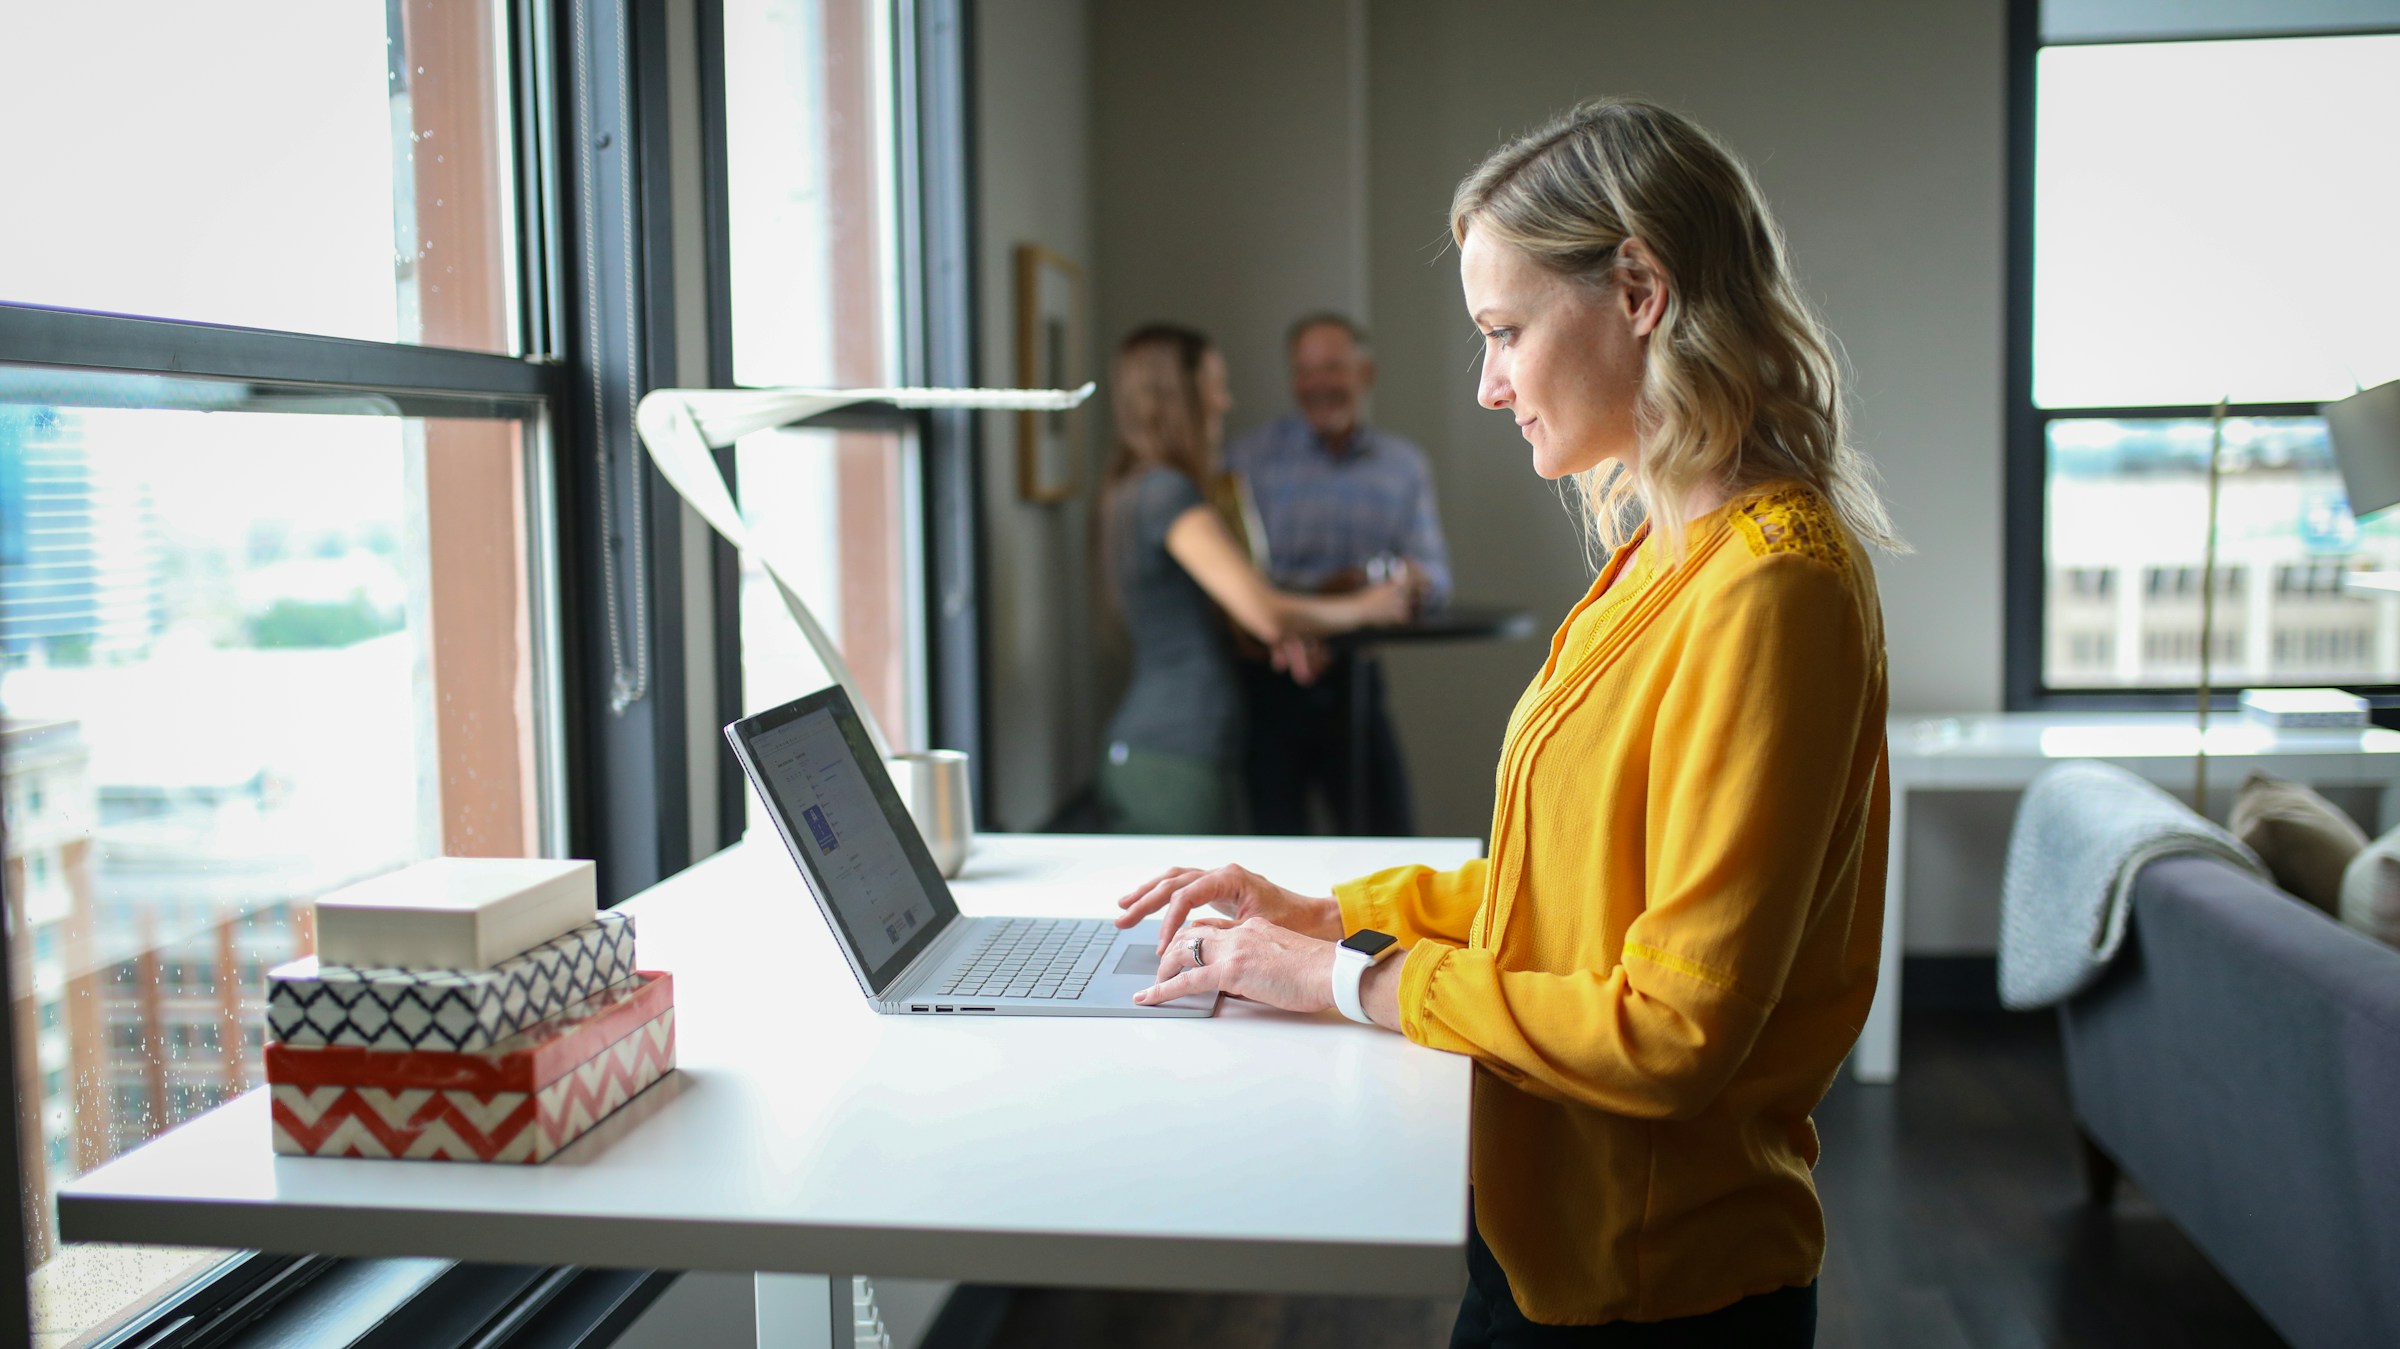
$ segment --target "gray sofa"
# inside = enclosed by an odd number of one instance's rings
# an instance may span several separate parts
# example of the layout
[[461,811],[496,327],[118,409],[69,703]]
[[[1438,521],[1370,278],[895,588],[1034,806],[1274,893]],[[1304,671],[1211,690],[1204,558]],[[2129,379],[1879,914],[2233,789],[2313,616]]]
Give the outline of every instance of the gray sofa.
[[2176,857],[2149,864],[2135,882],[2130,939],[2105,978],[2061,1008],[2069,1083],[2094,1200],[2107,1203],[2121,1167],[2297,1349],[2385,1349],[2400,1345],[2400,952],[2349,930],[2263,881],[2214,859]]

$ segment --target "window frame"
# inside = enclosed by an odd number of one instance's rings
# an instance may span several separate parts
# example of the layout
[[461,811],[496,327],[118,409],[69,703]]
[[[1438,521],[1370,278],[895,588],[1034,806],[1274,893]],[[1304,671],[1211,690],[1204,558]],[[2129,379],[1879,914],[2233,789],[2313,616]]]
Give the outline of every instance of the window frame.
[[[0,365],[209,380],[247,386],[255,392],[344,393],[377,397],[399,416],[519,419],[548,440],[548,462],[528,484],[527,545],[537,597],[535,619],[555,625],[556,658],[537,640],[535,680],[554,694],[536,738],[553,770],[539,843],[588,856],[589,804],[561,798],[561,785],[587,778],[592,759],[615,748],[607,734],[559,723],[589,709],[579,690],[579,637],[596,625],[585,595],[562,604],[561,562],[568,539],[606,533],[574,518],[587,487],[595,427],[564,415],[579,383],[575,373],[603,362],[559,345],[568,323],[556,174],[557,64],[571,55],[559,49],[551,11],[585,13],[571,0],[504,0],[510,10],[512,115],[517,155],[520,356],[0,302]],[[336,1271],[374,1268],[374,1262],[244,1251],[127,1317],[99,1344],[180,1344],[236,1326]],[[1,1236],[10,1251],[0,1323],[31,1332],[24,1205],[11,1203]],[[24,1192],[15,1103],[15,1034],[0,1055],[13,1098],[0,1130],[12,1193]],[[601,21],[626,25],[629,0],[598,0]],[[8,997],[8,951],[15,934],[0,933],[0,1000]],[[665,1284],[651,1279],[643,1303]],[[619,886],[609,903],[638,887]]]
[[[963,0],[881,0],[892,8],[895,102],[895,206],[899,380],[909,385],[968,386],[977,384],[972,145],[967,131],[972,43],[970,8]],[[914,444],[918,515],[912,524],[921,630],[928,743],[967,752],[974,776],[972,800],[989,800],[992,768],[982,750],[987,707],[978,587],[983,551],[978,417],[968,409],[906,410],[883,405],[855,405],[794,423],[800,429],[895,430]],[[732,277],[724,51],[724,0],[697,0],[699,10],[709,388],[736,389],[732,360]],[[723,539],[712,537],[715,596],[717,725],[743,716],[738,555]],[[720,847],[738,842],[746,826],[748,785],[728,747],[719,745]],[[714,452],[728,484],[738,489],[733,446]]]
[[[2044,42],[2041,29],[2041,0],[2008,0],[2005,352],[2004,362],[2003,705],[2009,711],[2190,709],[2197,695],[2190,685],[2099,689],[2053,688],[2044,681],[2046,630],[2048,425],[2054,420],[2211,418],[2215,405],[2179,405],[2043,408],[2033,395],[2035,206],[2039,52],[2046,46],[2149,44],[2166,41],[2245,41],[2328,36],[2367,36],[2400,33],[2400,26],[2204,34],[2181,38],[2160,34]],[[2227,417],[2321,417],[2320,403],[2229,403]],[[2400,682],[2342,684],[2367,699],[2379,718],[2400,711]],[[2211,710],[2238,710],[2239,687],[2213,690]]]
[[[611,905],[741,837],[746,787],[728,748],[718,742],[720,811],[714,840],[695,839],[681,802],[686,788],[687,699],[713,702],[718,725],[740,716],[738,574],[731,548],[713,539],[715,688],[687,690],[680,660],[682,507],[642,454],[631,425],[634,400],[678,365],[670,136],[670,23],[696,27],[703,145],[707,369],[711,385],[730,387],[730,284],[726,258],[721,0],[648,7],[629,0],[506,0],[510,18],[521,356],[0,303],[0,363],[206,378],[277,390],[374,394],[405,416],[488,416],[534,403],[549,446],[548,495],[530,498],[527,543],[555,635],[556,669],[535,671],[557,700],[547,715],[551,844],[599,861],[603,902]],[[882,0],[893,6],[902,372],[905,382],[962,385],[975,382],[968,9],[963,0]],[[925,666],[932,742],[979,754],[985,712],[976,580],[981,549],[975,414],[851,408],[810,424],[908,429],[918,449]],[[251,1252],[224,1262],[124,1322],[102,1345],[166,1345],[222,1336],[294,1294],[403,1303],[431,1293],[372,1272],[393,1263]],[[517,1323],[543,1308],[589,1307],[593,1329],[620,1330],[676,1275],[564,1269],[545,1273]],[[626,543],[616,597],[649,656],[645,696],[612,709],[606,552],[612,536]],[[0,1237],[10,1250],[0,1326],[31,1324],[23,1204],[12,1204]],[[14,1108],[0,1122],[10,1185],[23,1192]],[[0,1006],[9,1002],[10,934],[0,933]],[[15,1091],[15,1035],[0,1043],[0,1068]],[[613,160],[583,153],[604,140],[620,149]]]

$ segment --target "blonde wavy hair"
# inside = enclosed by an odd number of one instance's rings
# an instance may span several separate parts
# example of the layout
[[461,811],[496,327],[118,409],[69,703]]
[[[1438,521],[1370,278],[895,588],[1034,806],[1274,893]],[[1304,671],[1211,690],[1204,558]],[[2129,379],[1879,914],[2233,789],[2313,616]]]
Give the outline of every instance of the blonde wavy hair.
[[1645,346],[1645,367],[1635,413],[1644,448],[1634,474],[1607,465],[1573,476],[1589,543],[1604,551],[1622,544],[1646,511],[1671,561],[1683,557],[1688,500],[1711,482],[1732,493],[1775,480],[1799,481],[1822,493],[1853,537],[1893,553],[1908,552],[1877,492],[1872,465],[1847,439],[1840,371],[1831,339],[1792,283],[1783,239],[1746,167],[1717,139],[1686,117],[1641,98],[1609,97],[1583,103],[1542,128],[1498,147],[1460,182],[1449,210],[1452,239],[1462,246],[1470,227],[1570,280],[1599,287],[1614,283],[1624,241],[1640,238],[1666,271],[1666,310]]

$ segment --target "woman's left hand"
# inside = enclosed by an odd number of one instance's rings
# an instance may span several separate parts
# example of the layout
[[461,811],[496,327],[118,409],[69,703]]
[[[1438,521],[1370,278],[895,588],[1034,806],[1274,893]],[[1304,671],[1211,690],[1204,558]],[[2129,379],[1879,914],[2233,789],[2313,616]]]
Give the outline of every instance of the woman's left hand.
[[[1256,917],[1238,922],[1217,916],[1189,919],[1160,960],[1157,985],[1134,996],[1137,1003],[1148,1005],[1215,990],[1293,1012],[1316,1012],[1332,1007],[1331,977],[1336,943],[1303,935]],[[1200,961],[1194,965],[1193,941],[1200,942]]]

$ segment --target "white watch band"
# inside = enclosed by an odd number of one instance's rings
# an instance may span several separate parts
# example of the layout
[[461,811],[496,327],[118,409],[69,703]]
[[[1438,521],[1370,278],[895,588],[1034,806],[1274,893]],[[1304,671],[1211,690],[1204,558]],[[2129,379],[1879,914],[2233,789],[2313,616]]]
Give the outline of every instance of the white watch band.
[[1331,975],[1332,996],[1335,1005],[1345,1017],[1357,1022],[1371,1024],[1371,1019],[1363,1008],[1361,1000],[1361,983],[1364,973],[1376,963],[1363,953],[1337,944]]

